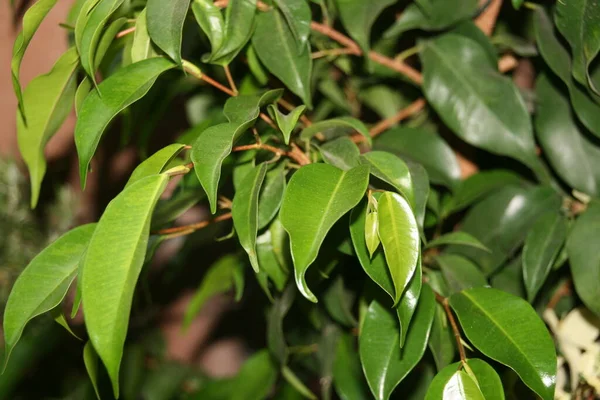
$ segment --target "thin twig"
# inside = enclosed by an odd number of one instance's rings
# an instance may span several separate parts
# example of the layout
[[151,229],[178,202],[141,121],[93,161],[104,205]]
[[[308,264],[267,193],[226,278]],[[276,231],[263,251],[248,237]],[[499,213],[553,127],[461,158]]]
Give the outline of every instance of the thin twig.
[[301,165],[306,165],[311,162],[303,156],[302,152],[298,153],[292,145],[292,151],[286,151],[282,149],[266,144],[262,143],[254,143],[256,144],[243,145],[234,147],[231,151],[235,152],[253,150],[262,150],[269,151],[279,156],[284,156],[288,157],[292,159]]
[[369,132],[371,137],[375,137],[388,129],[397,123],[415,114],[424,108],[426,103],[425,99],[420,98],[415,101],[405,108],[401,110],[395,115],[389,118],[385,119],[381,121],[371,128]]
[[554,309],[563,297],[565,297],[571,294],[571,280],[569,279],[564,282],[554,293],[547,305],[546,308],[550,309]]
[[449,304],[448,299],[442,296],[438,293],[434,291],[436,301],[442,305],[449,321],[455,337],[457,344],[459,355],[461,362],[466,362],[466,355],[464,347],[462,343],[462,338],[457,324]]
[[224,65],[223,67],[230,87],[235,96],[239,95],[238,94],[238,90],[232,76],[228,65]]
[[510,54],[506,54],[499,59],[498,64],[498,68],[501,73],[509,72],[518,66],[518,61],[514,56]]
[[135,32],[136,28],[135,26],[128,28],[121,31],[117,33],[115,37],[117,38],[117,39],[125,36],[131,33]]
[[152,233],[160,235],[168,235],[168,238],[172,238],[180,236],[189,234],[205,227],[213,223],[224,221],[232,218],[231,213],[226,213],[218,216],[210,220],[203,221],[196,223],[188,225],[175,227],[159,230]]
[[316,59],[329,56],[337,56],[342,55],[355,54],[355,50],[350,48],[334,48],[336,49],[331,49],[318,51],[311,54],[311,59]]

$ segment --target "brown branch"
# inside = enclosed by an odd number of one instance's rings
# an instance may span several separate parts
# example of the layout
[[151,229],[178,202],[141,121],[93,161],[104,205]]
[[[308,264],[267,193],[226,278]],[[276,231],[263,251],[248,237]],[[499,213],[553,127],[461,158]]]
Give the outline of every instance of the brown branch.
[[[475,24],[488,36],[490,36],[494,29],[502,4],[502,0],[493,0],[488,6],[484,12],[475,20]],[[485,4],[486,0],[482,0],[479,4]]]
[[401,110],[395,115],[389,118],[385,119],[381,121],[371,128],[369,132],[371,137],[375,137],[388,129],[397,123],[415,114],[420,111],[425,107],[426,103],[425,99],[420,98],[415,101],[405,108]]
[[350,48],[334,48],[336,49],[331,49],[318,51],[311,54],[311,59],[316,59],[329,56],[335,56],[351,54],[355,54],[355,50]]
[[238,94],[238,90],[232,76],[228,65],[224,65],[224,67],[223,67],[230,87],[235,96],[239,95]]
[[571,280],[569,279],[564,282],[554,293],[547,305],[546,308],[550,309],[554,309],[563,297],[569,296],[572,292],[571,287]]
[[[259,0],[258,2],[257,0],[257,9],[264,12],[264,11],[268,11],[272,8],[271,7],[265,3]],[[229,1],[230,0],[216,0],[214,3],[216,7],[224,8],[228,5]]]
[[506,54],[499,59],[498,64],[498,68],[501,73],[505,73],[510,71],[514,69],[518,66],[518,61],[513,55],[507,54]]
[[456,340],[460,359],[462,363],[466,362],[466,355],[464,347],[462,343],[462,339],[458,325],[455,319],[449,304],[448,299],[442,296],[438,293],[434,291],[436,301],[442,305],[444,309],[451,326],[454,335]]
[[128,28],[117,33],[115,37],[117,38],[117,39],[125,36],[131,33],[135,32],[136,28],[135,26]]
[[256,144],[243,145],[234,147],[231,151],[235,152],[253,150],[262,150],[269,151],[279,156],[283,156],[288,157],[292,159],[300,165],[306,165],[310,163],[310,161],[300,150],[296,151],[297,147],[292,146],[292,150],[288,151],[266,144],[262,143],[254,143]]
[[168,235],[169,238],[172,238],[185,235],[192,233],[209,225],[213,223],[224,221],[232,218],[231,213],[226,213],[216,217],[211,220],[203,221],[193,224],[188,225],[169,228],[160,230],[153,232],[153,234],[164,235]]

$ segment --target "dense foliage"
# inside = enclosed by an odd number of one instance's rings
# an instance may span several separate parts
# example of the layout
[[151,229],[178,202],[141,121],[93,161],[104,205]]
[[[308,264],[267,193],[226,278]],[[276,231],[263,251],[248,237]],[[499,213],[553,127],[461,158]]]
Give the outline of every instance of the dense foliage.
[[[566,315],[600,316],[600,252],[596,249],[600,227],[600,65],[600,7],[592,0],[505,4],[497,20],[497,2],[470,0],[217,0],[76,0],[65,24],[71,46],[48,72],[21,89],[18,69],[31,38],[57,0],[39,0],[26,12],[11,66],[18,108],[18,142],[31,178],[31,206],[36,207],[46,169],[44,147],[74,107],[78,117],[74,134],[82,188],[99,173],[93,160],[106,132],[113,130],[122,145],[136,148],[142,160],[96,223],[74,227],[35,256],[14,285],[4,313],[5,354],[8,361],[30,320],[47,312],[67,328],[81,306],[86,330],[78,330],[86,369],[98,397],[219,399],[304,398],[379,399],[551,399],[572,393],[575,398],[593,398],[598,380],[598,360],[592,372],[567,375],[556,369],[566,360],[572,371],[580,371],[571,347],[561,341],[556,321]],[[165,368],[161,390],[139,384],[144,364],[132,364],[131,347],[139,345],[152,323],[137,323],[135,337],[130,334],[131,314],[148,308],[148,289],[165,292],[173,285],[151,285],[150,261],[164,242],[177,238],[186,242],[177,259],[189,257],[205,273],[183,319],[182,330],[190,325],[211,296],[231,292],[251,309],[239,329],[264,334],[235,378],[215,381],[189,370]],[[199,203],[210,209],[211,219],[183,226],[178,218]],[[517,65],[529,70],[530,81],[518,85],[505,75]],[[465,156],[476,164],[476,172],[466,176],[459,162]],[[64,300],[69,291],[76,293],[73,308],[65,313]],[[182,103],[191,128],[180,134]],[[192,276],[182,269],[175,279],[186,283]],[[160,382],[161,369],[147,381]]]

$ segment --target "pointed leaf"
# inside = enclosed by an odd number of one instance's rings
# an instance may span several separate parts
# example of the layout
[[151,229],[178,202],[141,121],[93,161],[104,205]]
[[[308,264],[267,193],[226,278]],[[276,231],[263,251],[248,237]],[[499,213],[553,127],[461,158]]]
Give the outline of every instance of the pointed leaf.
[[554,344],[544,324],[535,311],[527,302],[513,295],[492,288],[473,288],[450,296],[450,304],[458,316],[461,325],[469,341],[480,351],[487,356],[511,368],[519,375],[523,382],[545,400],[552,400],[554,396],[554,388],[556,376],[556,356]]
[[134,63],[150,58],[157,57],[158,53],[155,49],[150,37],[147,26],[147,10],[145,7],[138,15],[136,19],[135,29],[131,51],[131,61]]
[[379,226],[378,231],[389,269],[394,283],[395,293],[394,303],[397,304],[416,269],[420,248],[419,233],[416,220],[408,202],[397,193],[385,192],[378,201]]
[[388,399],[396,386],[402,381],[421,359],[425,351],[431,328],[435,308],[435,299],[432,291],[428,286],[424,286],[423,290],[411,328],[408,333],[404,348],[401,351],[397,319],[393,313],[376,301],[372,302],[367,311],[361,330],[359,338],[359,353],[365,375],[372,393],[377,400],[384,400]]
[[145,160],[135,168],[124,188],[126,188],[137,181],[151,175],[153,175],[161,173],[168,163],[175,158],[180,151],[186,146],[178,143],[174,143],[163,148]]
[[486,400],[504,400],[505,398],[502,383],[498,374],[489,364],[482,360],[475,358],[467,360],[467,364],[473,374],[474,374],[475,380]]
[[297,107],[292,110],[286,115],[279,111],[279,109],[273,105],[269,106],[269,110],[274,114],[276,122],[283,135],[285,144],[288,145],[289,143],[291,134],[295,127],[299,119],[304,112],[307,106],[302,105]]
[[371,165],[371,174],[389,184],[405,197],[409,204],[414,205],[415,200],[414,197],[412,180],[409,168],[403,160],[391,153],[380,151],[372,151],[360,156],[363,160]]
[[[429,387],[426,395],[424,400],[447,400],[444,396],[444,390],[447,384],[454,375],[456,373],[460,370],[461,366],[460,362],[455,363],[445,367],[440,371],[437,374],[432,381]],[[460,400],[460,397],[456,398]]]
[[349,170],[359,165],[360,163],[360,150],[354,142],[347,136],[343,136],[328,142],[319,147],[320,152],[325,162],[343,170]]
[[27,323],[35,317],[53,309],[61,303],[77,273],[79,263],[95,228],[95,224],[88,224],[76,228],[63,235],[39,253],[20,274],[13,287],[6,304],[3,326],[6,351],[5,352],[5,363],[7,362]]
[[231,0],[227,6],[225,22],[225,36],[221,46],[217,49],[213,47],[213,52],[209,58],[204,58],[204,61],[224,65],[229,64],[237,55],[250,39],[254,28],[258,24],[255,23],[256,5],[256,0]]
[[370,258],[372,258],[380,243],[380,240],[378,234],[378,215],[377,211],[373,211],[366,215],[365,226],[365,240],[369,254]]
[[309,4],[304,0],[274,0],[274,2],[285,18],[290,30],[296,41],[298,50],[299,53],[303,51],[308,40],[310,32],[310,25],[312,17]]
[[396,309],[397,314],[400,325],[400,347],[403,348],[405,343],[412,319],[419,302],[420,295],[422,288],[422,273],[421,258],[419,257],[416,270],[408,286],[402,296],[401,300]]
[[118,113],[145,95],[149,90],[159,75],[165,71],[174,67],[174,64],[163,58],[154,58],[132,64],[124,68],[120,69],[99,85],[98,90],[90,93],[83,102],[78,118],[75,130],[75,141],[79,158],[81,185],[85,187],[89,165],[92,157],[95,152],[101,137],[104,131],[110,122]]
[[273,219],[278,212],[280,208],[285,190],[286,184],[286,177],[285,164],[281,163],[280,165],[267,172],[260,192],[258,210],[258,228],[259,230],[267,226]]
[[430,241],[425,247],[430,248],[447,245],[457,245],[468,246],[480,249],[486,251],[490,251],[486,246],[477,239],[471,235],[465,232],[461,231],[455,231],[438,237]]
[[371,144],[371,138],[368,130],[364,124],[360,120],[350,117],[338,117],[340,118],[331,119],[317,122],[303,129],[300,135],[301,140],[309,140],[317,134],[322,133],[327,137],[333,136],[327,134],[331,131],[334,135],[333,137],[338,136],[340,134],[350,133],[354,131],[358,132],[366,138],[368,143]]
[[337,322],[348,327],[353,327],[357,325],[357,321],[352,312],[355,297],[354,293],[349,289],[345,287],[343,278],[339,274],[335,279],[331,285],[326,291],[323,298],[325,307],[330,316]]
[[84,345],[83,356],[84,364],[88,375],[92,384],[95,393],[98,400],[101,400],[98,387],[99,372],[98,367],[98,356],[92,345],[93,344],[89,341]]
[[454,373],[454,374],[445,385],[443,392],[443,400],[486,400],[484,397],[475,381],[465,372],[461,370]]
[[274,284],[277,291],[282,292],[288,279],[288,271],[280,263],[274,252],[273,236],[270,229],[265,231],[262,235],[258,236],[256,241],[257,249],[257,255],[260,268],[260,271],[265,273],[271,280]]
[[333,382],[336,392],[342,400],[365,400],[369,399],[368,392],[361,367],[360,361],[355,346],[354,338],[349,334],[343,334],[338,341],[333,367]]
[[264,66],[287,86],[290,90],[301,98],[308,108],[312,108],[310,88],[310,79],[312,67],[312,61],[308,44],[299,53],[292,33],[284,18],[276,8],[266,12],[260,12],[256,17],[256,28],[252,38],[252,45]]
[[234,387],[231,399],[234,400],[257,399],[265,399],[270,392],[276,380],[278,373],[278,369],[276,365],[273,361],[268,351],[265,349],[256,353],[245,362],[239,372],[232,384]]
[[283,328],[284,319],[291,307],[294,301],[296,292],[294,286],[289,284],[280,297],[275,300],[268,313],[267,318],[267,344],[271,353],[282,366],[287,364],[288,351]]
[[322,243],[327,233],[336,222],[356,205],[364,195],[368,184],[369,166],[360,166],[348,171],[343,171],[327,164],[312,164],[303,167],[293,175],[287,187],[280,213],[282,224],[290,236],[291,250],[294,262],[296,282],[301,293],[309,300],[316,302],[316,298],[305,283],[305,274],[309,266],[313,263],[317,256]]
[[489,194],[505,186],[512,185],[517,185],[521,182],[521,178],[516,174],[507,170],[490,170],[488,171],[482,171],[475,174],[466,179],[459,184],[449,205],[449,212],[454,212],[459,211],[468,206],[485,197]]
[[480,287],[487,286],[488,282],[482,272],[477,267],[477,266],[467,259],[461,256],[453,254],[443,254],[435,257],[435,260],[440,267],[450,290],[450,293],[454,293],[466,289],[474,287]]
[[104,364],[112,381],[115,397],[118,397],[119,389],[118,383],[120,363],[126,336],[134,290],[144,261],[148,240],[152,212],[169,179],[166,175],[154,175],[142,179],[131,185],[110,202],[96,227],[85,255],[82,276],[82,299],[85,309],[84,317],[90,340]]
[[178,64],[182,64],[181,53],[181,47],[183,27],[190,3],[190,0],[171,0],[167,1],[159,0],[148,0],[146,10],[147,25],[148,33],[153,42],[162,50],[174,61]]
[[40,187],[46,171],[46,162],[44,156],[44,147],[61,126],[71,111],[76,89],[76,74],[78,66],[78,56],[75,48],[71,48],[61,56],[49,73],[37,77],[32,80],[24,91],[21,99],[23,107],[27,108],[29,113],[26,124],[22,113],[17,110],[17,136],[20,152],[29,170],[31,185],[31,204],[32,208],[36,206],[39,196]]
[[219,49],[222,45],[225,33],[225,23],[220,8],[216,6],[212,0],[193,0],[191,6],[195,18],[202,30],[208,38],[213,52]]

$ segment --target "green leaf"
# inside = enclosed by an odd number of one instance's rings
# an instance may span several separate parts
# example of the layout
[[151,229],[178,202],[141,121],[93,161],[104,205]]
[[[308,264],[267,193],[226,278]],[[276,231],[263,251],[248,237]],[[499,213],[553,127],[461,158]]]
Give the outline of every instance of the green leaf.
[[317,398],[312,392],[297,376],[287,365],[282,368],[282,375],[287,382],[299,393],[305,398],[312,400],[317,400]]
[[337,322],[348,327],[353,327],[357,325],[357,321],[352,312],[353,305],[355,298],[354,293],[345,287],[342,276],[337,276],[331,285],[326,291],[323,298],[325,307],[330,316]]
[[148,240],[152,212],[168,181],[168,175],[153,175],[142,179],[131,185],[110,202],[97,225],[85,255],[82,274],[82,301],[85,306],[85,321],[90,340],[104,364],[112,381],[115,397],[119,395],[119,368],[126,336],[134,290],[144,261]]
[[310,25],[312,17],[310,7],[306,0],[274,0],[274,2],[283,15],[296,42],[299,54],[303,51],[307,43],[310,32]]
[[366,214],[365,225],[365,240],[369,254],[370,258],[372,258],[380,243],[380,240],[378,234],[378,211],[374,211]]
[[498,290],[489,288],[474,288],[452,295],[448,301],[458,316],[461,325],[470,342],[485,355],[511,368],[518,374],[525,384],[545,400],[552,400],[554,396],[554,388],[556,376],[556,356],[554,344],[544,324],[530,305],[520,298]]
[[600,287],[598,284],[598,277],[600,277],[600,253],[596,251],[593,245],[600,222],[600,204],[594,201],[588,205],[588,209],[577,219],[567,238],[566,247],[569,258],[574,285],[577,293],[587,307],[597,315],[600,315]]
[[289,145],[291,134],[295,127],[299,119],[304,112],[307,106],[302,105],[295,108],[286,115],[279,111],[275,105],[269,106],[269,110],[274,117],[276,123],[283,135],[285,144]]
[[126,188],[137,181],[151,175],[162,173],[164,169],[183,149],[185,145],[177,143],[174,143],[163,148],[145,160],[135,168],[124,188]]
[[450,364],[454,358],[455,354],[455,339],[443,307],[439,304],[437,304],[428,345],[434,359],[437,369],[441,370]]
[[371,29],[380,14],[389,6],[396,2],[393,0],[374,0],[367,2],[360,0],[336,0],[337,8],[343,25],[345,29],[350,35],[359,45],[365,55],[368,55],[370,48]]
[[[496,65],[492,65],[483,48],[473,40],[454,34],[446,34],[424,44],[424,48],[421,54],[423,65],[423,86],[426,97],[448,127],[469,144],[479,147],[496,154],[512,157],[520,161],[534,171],[538,177],[546,177],[541,163],[536,155],[530,118],[524,102],[517,88],[510,79],[498,73]],[[497,102],[498,97],[503,101]]]
[[351,117],[340,117],[334,119],[326,120],[317,122],[303,129],[300,135],[301,140],[309,140],[317,134],[322,133],[328,138],[336,137],[348,133],[356,131],[366,138],[368,143],[371,144],[371,138],[368,130],[364,124],[358,119]]
[[235,229],[240,243],[249,256],[251,264],[255,272],[259,272],[259,266],[256,251],[256,240],[258,229],[258,223],[259,195],[266,173],[267,167],[267,163],[263,163],[249,172],[242,181],[235,194],[232,205],[232,217]]
[[89,94],[82,104],[75,129],[75,141],[79,158],[80,175],[82,188],[85,187],[88,169],[92,157],[95,152],[101,137],[111,120],[124,109],[145,95],[151,87],[160,74],[174,67],[174,64],[163,58],[154,58],[135,63],[120,69],[99,85],[98,90]]
[[380,151],[372,151],[361,156],[362,160],[371,165],[371,174],[392,186],[401,194],[405,197],[408,202],[413,206],[415,201],[414,197],[412,180],[409,168],[403,160],[391,153]]
[[388,267],[394,283],[395,291],[394,305],[399,302],[403,292],[416,270],[420,249],[419,233],[417,223],[409,204],[404,198],[397,194],[389,192],[385,192],[378,201],[378,213],[379,221],[378,232],[384,251]]
[[[353,209],[350,218],[350,232],[354,250],[363,269],[370,278],[387,293],[394,299],[395,295],[394,284],[388,267],[386,263],[385,256],[382,248],[378,248],[373,257],[370,257],[365,239],[365,233],[366,219],[368,204],[367,199],[365,199]],[[377,198],[378,192],[373,195]]]
[[460,183],[461,177],[461,171],[455,154],[448,144],[435,132],[430,129],[402,127],[400,128],[394,128],[378,136],[374,141],[374,149],[386,151],[393,153],[403,158],[407,157],[411,160],[416,161],[426,168],[428,175],[432,182],[443,185],[452,189]]
[[368,390],[365,384],[359,357],[355,347],[354,338],[349,334],[344,334],[338,339],[333,368],[333,382],[335,390],[341,400],[368,400]]
[[252,45],[264,66],[287,86],[292,92],[299,96],[309,109],[312,108],[312,102],[310,88],[310,80],[312,68],[312,62],[309,43],[299,53],[292,33],[284,18],[278,10],[273,9],[266,12],[260,12],[256,17],[256,28],[252,38]]
[[418,305],[419,300],[422,287],[422,270],[421,259],[419,256],[415,272],[409,284],[403,294],[399,304],[396,308],[397,315],[400,325],[400,348],[404,347],[412,318]]
[[17,98],[19,110],[25,121],[27,121],[20,80],[20,68],[22,60],[29,44],[40,25],[47,15],[56,4],[58,0],[39,0],[32,5],[27,11],[23,17],[22,22],[22,30],[15,40],[13,48],[11,63],[11,72],[13,87]]
[[306,284],[305,274],[309,266],[315,261],[322,243],[327,233],[336,222],[356,205],[364,195],[368,184],[369,166],[360,166],[348,171],[343,171],[327,164],[312,164],[303,167],[293,175],[287,187],[280,213],[281,222],[290,237],[291,249],[294,262],[296,283],[301,293],[309,300],[316,302],[317,300]]
[[283,328],[284,319],[291,307],[295,298],[296,291],[293,285],[288,285],[280,297],[275,300],[267,316],[267,341],[268,347],[271,353],[282,366],[287,365],[288,351]]
[[[440,371],[437,374],[434,378],[429,387],[426,395],[424,400],[446,400],[446,397],[444,397],[444,390],[449,380],[459,371],[461,367],[461,362],[456,363],[452,364],[445,367]],[[458,397],[456,398],[459,400],[462,398]],[[448,398],[448,400],[452,400],[452,398]]]
[[512,4],[515,9],[520,9],[524,2],[524,0],[512,0]]
[[219,49],[223,43],[225,32],[225,23],[220,8],[216,6],[212,0],[193,0],[191,6],[194,15],[197,22],[210,41],[211,47],[213,52]]
[[461,370],[454,373],[445,386],[443,392],[443,398],[449,400],[486,400],[480,390],[476,382],[465,372]]
[[27,266],[19,276],[13,286],[4,311],[4,320],[3,324],[5,345],[5,365],[8,360],[12,351],[19,340],[27,323],[34,318],[57,307],[63,300],[77,273],[79,263],[95,228],[95,224],[88,224],[76,228],[63,235],[39,253]]
[[245,362],[232,384],[234,387],[231,399],[234,400],[257,399],[265,399],[270,392],[277,378],[278,370],[269,353],[268,350],[264,349],[256,353]]
[[435,307],[435,299],[432,291],[428,286],[424,286],[414,319],[403,349],[400,349],[400,341],[397,317],[386,308],[376,301],[372,302],[367,311],[359,336],[359,353],[365,375],[372,393],[377,400],[385,400],[389,398],[394,389],[418,363],[424,354],[431,329]]
[[526,298],[526,292],[523,280],[522,261],[521,255],[518,255],[515,259],[492,276],[490,280],[492,287],[502,290],[506,292],[522,298]]
[[98,367],[98,355],[94,349],[91,342],[89,341],[84,345],[83,356],[84,364],[88,375],[95,393],[98,400],[101,400],[98,387],[99,372]]
[[343,170],[349,170],[359,165],[360,163],[360,150],[354,142],[348,136],[343,136],[327,142],[319,147],[320,152],[325,162]]
[[415,216],[419,228],[423,236],[423,231],[426,209],[430,192],[430,184],[427,171],[422,165],[413,162],[405,161],[410,170],[413,186],[415,200],[414,207]]
[[528,297],[529,302],[533,302],[538,292],[544,283],[566,239],[567,233],[567,221],[563,216],[556,212],[548,212],[542,216],[536,221],[527,235],[524,246],[522,255],[523,263],[523,276]]
[[598,54],[600,50],[600,10],[596,2],[589,0],[574,0],[567,2],[557,2],[555,10],[555,22],[556,26],[560,32],[570,44],[573,58],[572,73],[576,80],[582,84],[586,85],[589,79],[589,68],[591,63]]
[[134,63],[150,58],[157,57],[158,53],[155,49],[150,37],[147,26],[147,10],[145,7],[138,15],[136,19],[135,29],[131,51],[131,61]]
[[486,251],[490,251],[487,247],[474,237],[466,232],[459,231],[455,231],[438,237],[430,241],[425,247],[430,248],[447,245],[457,245],[468,246],[480,249]]
[[78,57],[75,48],[71,48],[61,56],[49,73],[37,77],[32,80],[24,91],[21,99],[23,107],[28,109],[29,115],[26,123],[21,111],[17,110],[17,136],[20,152],[29,170],[31,186],[31,207],[33,208],[37,205],[41,184],[46,171],[46,162],[44,156],[44,147],[61,126],[71,111],[76,89],[76,74],[78,66]]
[[124,0],[99,0],[86,14],[82,14],[78,17],[75,29],[75,36],[76,46],[81,60],[81,64],[84,70],[93,83],[96,84],[95,72],[96,68],[96,53],[102,32],[110,17],[121,5]]
[[482,360],[475,358],[467,360],[467,364],[473,374],[480,389],[486,400],[504,400],[505,398],[501,380],[497,372],[489,364]]
[[218,294],[230,291],[234,286],[234,277],[236,270],[240,270],[243,266],[238,257],[234,255],[225,255],[216,261],[208,270],[194,296],[187,307],[183,320],[183,327],[188,328],[191,324],[207,300]]
[[447,283],[451,293],[457,292],[474,287],[480,287],[488,285],[486,278],[477,267],[477,266],[467,259],[461,256],[453,254],[443,254],[435,257],[435,260],[440,267]]
[[536,82],[536,95],[538,102],[536,117],[536,132],[541,146],[550,164],[559,176],[568,184],[579,191],[595,196],[600,193],[600,168],[596,162],[600,155],[600,148],[590,140],[586,139],[578,123],[573,116],[569,102],[547,76],[542,74],[538,78]]
[[277,214],[280,208],[285,190],[286,184],[286,177],[285,164],[281,163],[280,165],[267,172],[260,192],[258,210],[258,229],[260,230],[269,224]]
[[148,0],[146,8],[147,27],[148,33],[153,42],[162,50],[174,61],[179,65],[182,65],[181,52],[181,48],[183,27],[190,3],[190,0],[172,0],[168,1],[158,0]]
[[83,102],[89,93],[92,88],[92,82],[86,76],[79,84],[76,91],[74,102],[76,115],[78,116]]
[[[258,261],[260,268],[260,272],[264,272],[268,278],[272,280],[277,290],[281,292],[284,288],[288,277],[288,271],[280,263],[274,252],[273,236],[271,230],[267,230],[261,235],[257,237],[256,244]],[[267,290],[268,286],[263,289]]]
[[[226,12],[224,33],[225,35],[222,44],[218,49],[213,47],[211,57],[203,57],[203,61],[223,65],[229,64],[246,44],[249,41],[255,27],[259,22],[255,23],[256,5],[256,0],[233,0],[229,2]],[[219,27],[213,27],[215,31]]]
[[121,17],[111,22],[102,34],[96,48],[96,53],[94,59],[95,64],[94,65],[95,71],[99,68],[106,54],[113,43],[114,43],[116,36],[122,28],[127,22],[127,18]]

